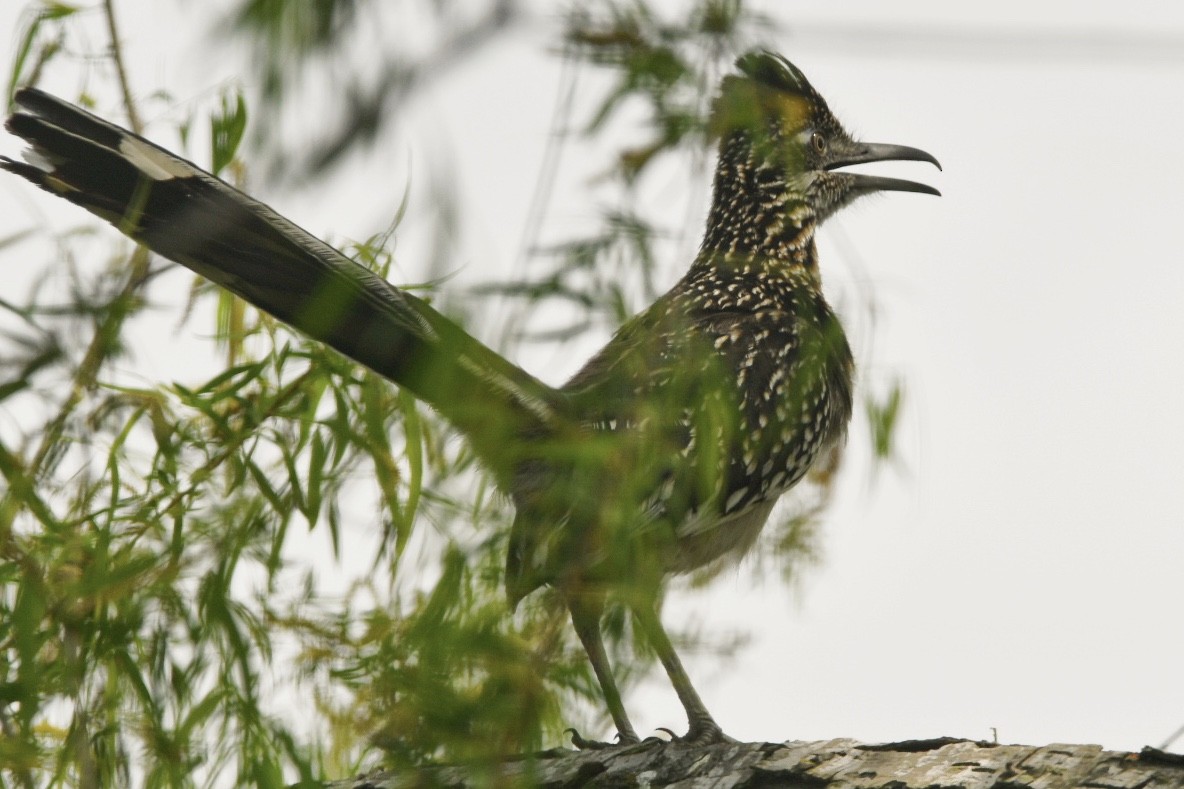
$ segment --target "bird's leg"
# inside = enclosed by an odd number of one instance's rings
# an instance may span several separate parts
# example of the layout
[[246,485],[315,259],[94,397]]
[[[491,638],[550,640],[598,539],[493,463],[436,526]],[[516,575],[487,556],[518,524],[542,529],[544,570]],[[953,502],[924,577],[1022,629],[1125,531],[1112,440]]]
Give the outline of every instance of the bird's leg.
[[[589,599],[584,596],[570,596],[567,600],[574,628],[586,651],[601,688],[618,733],[618,743],[623,744],[638,743],[639,739],[627,715],[611,670],[600,629],[600,621],[603,608],[603,599],[596,597]],[[573,730],[572,743],[583,750],[608,747],[612,744],[586,740]]]
[[653,605],[647,602],[642,602],[632,607],[637,623],[658,655],[685,710],[688,718],[689,728],[686,736],[674,738],[679,742],[700,745],[731,741],[714,720],[696,691],[680,661]]

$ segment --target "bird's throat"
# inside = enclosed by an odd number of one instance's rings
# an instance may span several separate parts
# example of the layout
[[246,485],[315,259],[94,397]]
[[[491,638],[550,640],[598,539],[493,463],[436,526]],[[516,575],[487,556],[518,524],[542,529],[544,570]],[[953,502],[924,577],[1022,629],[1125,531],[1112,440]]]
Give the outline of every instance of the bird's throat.
[[751,147],[740,134],[723,145],[715,177],[713,196],[700,256],[702,262],[745,268],[758,268],[771,273],[777,269],[805,269],[816,274],[817,266],[814,239],[817,222],[816,213],[801,189],[800,179],[789,179],[782,167],[754,156]]

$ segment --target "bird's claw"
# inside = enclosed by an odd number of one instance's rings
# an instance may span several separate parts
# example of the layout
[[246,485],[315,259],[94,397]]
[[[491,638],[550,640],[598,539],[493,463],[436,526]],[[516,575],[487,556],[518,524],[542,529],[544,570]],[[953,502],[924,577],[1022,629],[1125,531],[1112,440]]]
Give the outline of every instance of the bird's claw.
[[738,742],[725,734],[715,721],[692,721],[686,734],[680,737],[672,734],[672,741],[681,745],[702,746]]
[[579,750],[602,750],[615,747],[640,744],[640,740],[635,733],[625,734],[618,732],[615,742],[607,742],[585,739],[575,728],[567,728],[564,733],[569,733],[572,744]]

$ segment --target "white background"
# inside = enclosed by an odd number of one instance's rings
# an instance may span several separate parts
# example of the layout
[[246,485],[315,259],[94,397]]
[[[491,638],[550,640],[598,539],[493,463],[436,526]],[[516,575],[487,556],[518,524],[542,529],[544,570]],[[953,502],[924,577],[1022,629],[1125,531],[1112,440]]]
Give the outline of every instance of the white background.
[[[675,625],[748,634],[751,641],[732,661],[688,654],[688,668],[723,729],[738,739],[903,739],[947,735],[1025,743],[1092,742],[1126,750],[1164,742],[1184,721],[1184,171],[1184,4],[1141,0],[1115,4],[1062,0],[980,3],[765,2],[783,28],[760,42],[785,53],[803,69],[850,128],[868,139],[920,146],[941,158],[944,174],[909,163],[874,169],[935,184],[945,196],[892,195],[858,204],[821,231],[824,275],[838,305],[874,292],[878,320],[854,327],[866,386],[900,373],[908,388],[900,463],[870,475],[865,425],[853,425],[849,462],[826,523],[825,562],[793,590],[774,582],[753,586],[742,565],[702,593],[673,593],[665,617]],[[459,285],[495,279],[516,263],[560,76],[551,48],[557,22],[542,9],[521,29],[448,73],[418,100],[394,137],[315,190],[260,194],[314,233],[360,239],[386,226],[411,176],[412,219],[429,211],[428,174],[447,157],[464,219],[455,264]],[[209,28],[209,14],[189,4],[121,2],[134,88],[145,93],[166,85],[181,104],[235,73],[236,61],[194,34]],[[0,237],[44,222],[67,227],[81,220],[10,178],[0,181]],[[563,169],[544,234],[557,238],[595,215],[594,192],[577,161]],[[187,337],[167,332],[159,348],[142,350],[125,372],[144,381],[188,379]],[[665,682],[654,682],[627,700],[640,731],[683,727],[682,712]],[[672,199],[672,225],[703,220],[708,175]],[[581,357],[540,352],[522,363],[554,384],[577,367]],[[47,259],[33,244],[25,255],[3,254],[5,292],[25,293],[20,262]],[[76,95],[79,77],[63,68],[48,73],[47,87]],[[416,281],[415,234],[400,247],[401,274]],[[0,58],[9,63],[16,18],[0,17]],[[672,284],[688,260],[671,258],[659,273]],[[315,107],[293,108],[314,128],[322,119]],[[11,156],[20,148],[8,137],[0,149]]]

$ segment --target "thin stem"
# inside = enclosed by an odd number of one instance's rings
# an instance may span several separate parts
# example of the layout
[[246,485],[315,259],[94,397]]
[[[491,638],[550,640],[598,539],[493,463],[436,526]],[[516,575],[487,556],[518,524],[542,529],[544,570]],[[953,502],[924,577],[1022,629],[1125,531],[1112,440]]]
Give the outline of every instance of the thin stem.
[[1168,750],[1176,740],[1183,736],[1184,736],[1184,725],[1182,725],[1158,747],[1161,750]]
[[133,99],[121,48],[114,8],[114,0],[104,0],[104,15],[107,22],[108,32],[111,44],[111,54],[131,129],[138,135],[143,134],[143,128],[136,105]]

